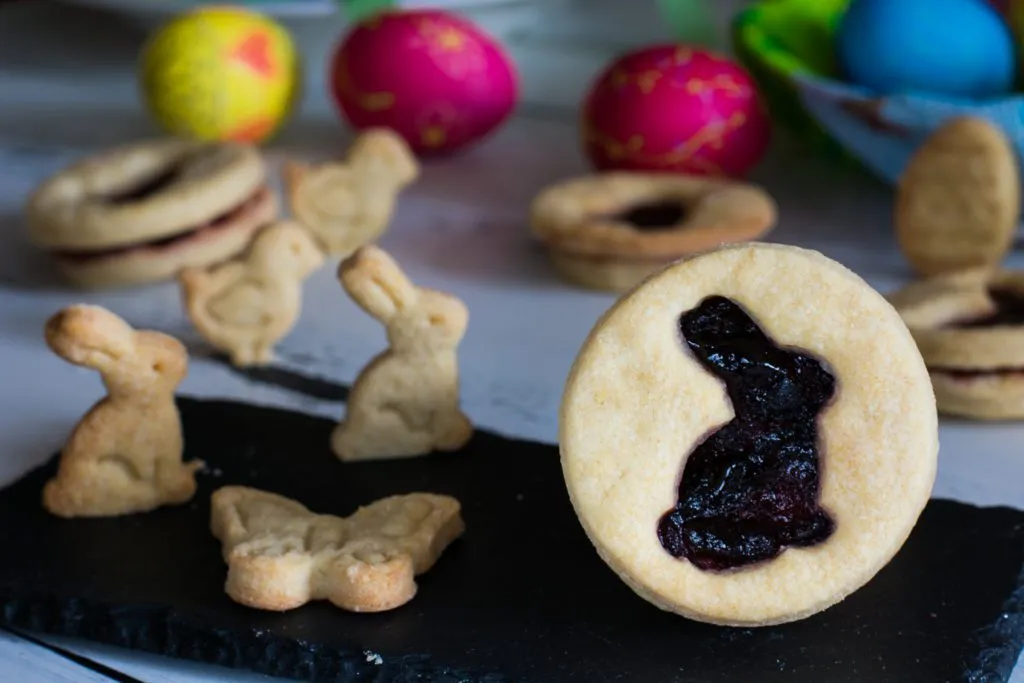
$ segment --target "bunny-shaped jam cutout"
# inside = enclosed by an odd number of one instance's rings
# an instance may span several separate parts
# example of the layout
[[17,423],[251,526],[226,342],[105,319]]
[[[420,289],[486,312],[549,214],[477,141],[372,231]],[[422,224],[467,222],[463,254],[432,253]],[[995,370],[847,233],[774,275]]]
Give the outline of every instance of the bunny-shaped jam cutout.
[[472,436],[472,424],[460,409],[457,349],[468,325],[468,310],[460,300],[447,294],[414,286],[388,254],[374,246],[365,246],[340,264],[339,275],[340,283],[358,305],[385,325],[390,347],[371,361],[361,372],[350,390],[346,416],[333,433],[332,450],[344,461],[423,455],[436,450],[449,451],[460,449]]
[[360,134],[349,151],[345,162],[311,166],[292,162],[285,165],[283,174],[293,215],[309,229],[330,255],[347,256],[360,246],[376,241],[386,229],[391,219],[399,192],[418,177],[419,167],[406,142],[391,130],[379,128],[367,130]]
[[182,463],[183,443],[180,419],[173,393],[186,374],[188,357],[183,345],[172,337],[153,331],[136,331],[115,314],[96,306],[76,305],[61,310],[49,320],[44,331],[47,344],[60,357],[73,364],[98,370],[108,393],[80,420],[63,448],[57,474],[43,487],[43,507],[60,517],[86,517],[115,516],[147,511],[168,504],[180,504],[190,500],[196,491],[195,472],[204,464],[200,461]]
[[778,347],[738,305],[722,296],[711,296],[679,318],[679,328],[685,343],[701,365],[723,381],[736,417],[707,437],[686,460],[675,507],[663,516],[657,528],[661,545],[674,557],[685,558],[702,570],[732,569],[774,558],[788,546],[812,546],[827,540],[835,527],[830,515],[818,506],[819,482],[818,417],[835,393],[836,381],[817,359],[798,351]]
[[186,311],[198,331],[210,344],[228,353],[233,364],[240,367],[270,363],[273,358],[273,346],[292,329],[301,311],[302,283],[323,261],[323,255],[305,229],[295,223],[282,221],[265,228],[254,240],[247,255],[242,258],[205,269],[188,268],[178,275]]
[[244,605],[260,609],[280,611],[296,608],[313,600],[326,600],[343,609],[358,612],[378,612],[393,609],[412,600],[418,589],[414,578],[430,569],[449,545],[464,532],[459,502],[451,497],[426,493],[399,495],[378,500],[344,518],[313,513],[298,502],[270,493],[241,486],[229,486],[216,490],[211,499],[211,530],[222,543],[222,555],[229,568],[225,589],[230,598]]

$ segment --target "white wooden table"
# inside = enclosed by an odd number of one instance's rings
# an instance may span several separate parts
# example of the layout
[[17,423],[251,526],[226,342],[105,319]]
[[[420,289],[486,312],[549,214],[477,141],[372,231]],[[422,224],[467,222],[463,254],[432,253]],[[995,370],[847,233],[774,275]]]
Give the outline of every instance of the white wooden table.
[[[526,102],[519,117],[492,139],[466,156],[427,165],[422,180],[404,196],[392,229],[383,241],[419,283],[460,294],[472,311],[471,323],[462,352],[465,407],[478,426],[553,443],[562,382],[581,342],[613,297],[571,289],[554,278],[542,253],[529,243],[526,225],[526,203],[544,184],[584,169],[577,148],[573,109],[589,78],[618,47],[644,43],[661,37],[652,11],[587,0],[585,12],[549,6],[541,23],[533,6],[494,6],[478,18],[510,42],[524,76]],[[136,24],[76,10],[29,3],[0,9],[0,363],[6,379],[0,387],[0,486],[52,455],[76,419],[101,393],[96,374],[69,366],[51,355],[40,340],[43,322],[57,308],[80,300],[108,306],[134,324],[169,331],[199,346],[181,311],[176,288],[170,285],[84,296],[62,288],[38,253],[23,241],[20,206],[26,192],[46,175],[81,153],[153,133],[137,107],[130,65],[142,36]],[[853,268],[884,292],[909,277],[890,232],[890,190],[868,177],[801,156],[781,139],[755,177],[778,197],[782,220],[771,240],[816,248]],[[36,635],[36,641],[0,633],[0,682],[118,681],[69,659],[74,652],[143,682],[257,681],[266,677],[123,651],[99,645]],[[346,383],[384,343],[383,331],[341,294],[331,268],[324,268],[306,286],[306,314],[280,348],[282,364]],[[940,467],[935,495],[980,504],[1001,504],[1024,508],[1024,425],[981,426],[947,420],[942,423]],[[347,139],[323,96],[321,57],[339,30],[337,23],[319,22],[294,26],[307,57],[310,84],[301,118],[269,153],[275,162],[288,155],[314,159],[340,153]],[[251,382],[215,363],[196,357],[181,392],[195,396],[232,398],[337,417],[337,406]],[[1020,666],[1012,681],[1024,683]],[[1011,261],[1024,265],[1020,252]]]

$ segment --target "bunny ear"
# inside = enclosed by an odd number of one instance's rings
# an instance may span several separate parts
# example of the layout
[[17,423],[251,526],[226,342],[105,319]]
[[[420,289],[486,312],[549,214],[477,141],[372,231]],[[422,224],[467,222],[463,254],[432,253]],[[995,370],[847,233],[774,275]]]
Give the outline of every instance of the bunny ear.
[[104,308],[86,305],[75,305],[63,309],[49,319],[46,325],[45,336],[48,345],[57,355],[74,364],[96,369],[103,373],[111,370],[123,359],[135,353],[135,331],[122,319]]
[[372,245],[368,245],[361,248],[342,262],[339,268],[339,279],[346,290],[361,307],[377,319],[386,322],[402,311],[414,306],[418,297],[418,291],[401,270],[395,261],[384,250]]

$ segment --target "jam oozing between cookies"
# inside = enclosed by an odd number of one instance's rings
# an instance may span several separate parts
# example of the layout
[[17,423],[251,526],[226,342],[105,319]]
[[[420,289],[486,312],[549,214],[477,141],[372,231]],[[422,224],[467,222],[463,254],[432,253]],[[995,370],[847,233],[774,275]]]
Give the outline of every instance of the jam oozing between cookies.
[[633,205],[615,215],[614,220],[628,224],[635,229],[645,231],[665,230],[674,228],[687,217],[687,207],[682,202],[671,200],[666,200]]
[[956,321],[950,327],[961,328],[974,328],[993,327],[1003,325],[1010,325],[1017,326],[1024,325],[1024,292],[1007,289],[994,288],[989,291],[989,295],[996,307],[994,311],[983,316],[979,317]]
[[818,359],[798,350],[778,347],[743,309],[728,298],[712,296],[678,318],[683,341],[704,368],[722,380],[736,417],[709,435],[687,458],[678,489],[677,504],[660,519],[657,532],[665,551],[706,571],[735,569],[774,558],[789,546],[808,547],[824,542],[834,531],[833,518],[819,506],[820,472],[818,418],[836,392],[836,380]]

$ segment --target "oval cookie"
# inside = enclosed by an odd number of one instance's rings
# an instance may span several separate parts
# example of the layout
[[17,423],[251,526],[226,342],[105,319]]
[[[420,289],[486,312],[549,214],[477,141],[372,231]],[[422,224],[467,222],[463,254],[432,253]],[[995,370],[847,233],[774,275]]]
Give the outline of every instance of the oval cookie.
[[895,230],[900,247],[914,269],[925,276],[999,263],[1010,248],[1020,212],[1020,180],[1013,148],[1000,129],[982,119],[966,117],[952,120],[934,132],[913,156],[904,171],[897,187],[895,218]]
[[602,558],[641,596],[661,608],[696,620],[725,625],[758,626],[798,620],[831,606],[870,580],[902,546],[930,495],[936,472],[938,444],[936,409],[927,371],[911,336],[895,309],[851,271],[817,253],[792,247],[756,243],[719,249],[667,267],[620,300],[598,321],[578,355],[567,382],[560,411],[560,449],[567,488],[580,521]]

